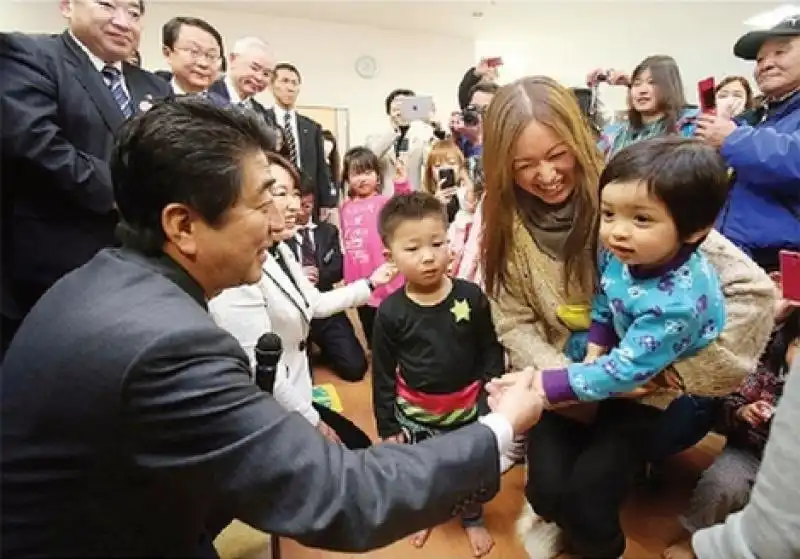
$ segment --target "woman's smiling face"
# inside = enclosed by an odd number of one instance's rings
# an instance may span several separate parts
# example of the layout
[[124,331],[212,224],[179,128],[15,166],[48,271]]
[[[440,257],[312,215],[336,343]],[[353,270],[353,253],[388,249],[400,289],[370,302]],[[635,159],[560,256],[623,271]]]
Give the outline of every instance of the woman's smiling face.
[[550,205],[559,205],[566,201],[574,190],[576,160],[566,143],[550,128],[533,119],[525,128],[515,144],[513,163],[514,178],[517,185],[543,202]]

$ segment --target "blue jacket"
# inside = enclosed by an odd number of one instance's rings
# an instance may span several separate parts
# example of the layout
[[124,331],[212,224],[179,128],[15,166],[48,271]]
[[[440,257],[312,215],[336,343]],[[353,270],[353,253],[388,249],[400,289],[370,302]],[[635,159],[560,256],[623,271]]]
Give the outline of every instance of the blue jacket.
[[728,164],[735,172],[735,179],[727,201],[716,223],[716,227],[721,233],[746,252],[751,253],[756,249],[799,248],[800,244],[800,93],[796,93],[776,106],[769,107],[762,122],[752,126],[743,121],[738,122],[739,126],[724,142],[720,151]]

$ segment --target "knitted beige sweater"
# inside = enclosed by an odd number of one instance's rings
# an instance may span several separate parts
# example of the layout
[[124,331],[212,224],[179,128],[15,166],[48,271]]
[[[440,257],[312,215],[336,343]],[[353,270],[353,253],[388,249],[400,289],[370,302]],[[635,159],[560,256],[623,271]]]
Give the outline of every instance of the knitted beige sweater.
[[[696,355],[676,362],[670,372],[679,378],[687,393],[702,395],[723,395],[734,391],[744,377],[753,370],[766,344],[773,325],[775,289],[767,274],[724,237],[712,230],[700,249],[718,271],[726,300],[727,320],[725,327],[718,339]],[[563,265],[540,251],[518,217],[514,225],[514,238],[508,264],[507,286],[492,298],[492,310],[498,336],[509,354],[511,366],[517,369],[529,366],[539,369],[563,367],[570,361],[561,353],[570,333],[555,315],[558,307],[565,304],[585,304],[592,298],[577,286],[569,292],[578,294],[567,299],[563,284]],[[643,398],[641,402],[663,408],[677,395],[677,391],[662,388]]]

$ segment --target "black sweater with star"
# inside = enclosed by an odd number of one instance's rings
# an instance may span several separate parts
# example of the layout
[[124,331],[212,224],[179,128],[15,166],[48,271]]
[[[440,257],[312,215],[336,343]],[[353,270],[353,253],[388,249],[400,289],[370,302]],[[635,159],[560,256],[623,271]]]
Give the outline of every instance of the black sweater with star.
[[373,401],[379,435],[384,438],[400,433],[400,427],[395,417],[396,373],[398,366],[405,383],[413,390],[430,394],[449,394],[460,391],[477,380],[485,381],[504,373],[504,351],[498,340],[491,317],[488,299],[475,283],[453,278],[451,292],[441,303],[431,306],[421,306],[407,296],[404,289],[397,290],[380,305],[375,319],[372,345]]

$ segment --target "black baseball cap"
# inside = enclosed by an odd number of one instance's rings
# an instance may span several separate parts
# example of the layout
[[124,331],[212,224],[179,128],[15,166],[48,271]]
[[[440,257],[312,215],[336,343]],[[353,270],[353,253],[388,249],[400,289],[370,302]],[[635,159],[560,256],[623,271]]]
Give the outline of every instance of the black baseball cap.
[[734,46],[734,55],[739,58],[746,60],[756,60],[758,53],[764,42],[771,38],[784,37],[800,36],[800,13],[785,19],[770,29],[754,31],[748,32],[739,39]]

